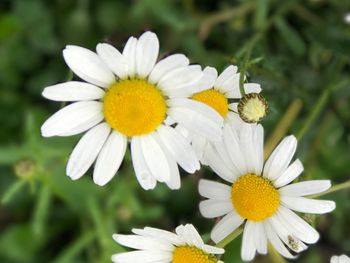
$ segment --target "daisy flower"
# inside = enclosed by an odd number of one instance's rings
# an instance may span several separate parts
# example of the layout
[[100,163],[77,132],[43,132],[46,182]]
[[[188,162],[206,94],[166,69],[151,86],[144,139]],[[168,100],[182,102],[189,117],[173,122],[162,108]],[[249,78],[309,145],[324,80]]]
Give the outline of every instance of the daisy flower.
[[87,49],[76,46],[68,46],[62,51],[65,61],[72,71],[85,82],[71,81],[45,88],[42,95],[51,100],[73,102],[50,117],[41,127],[43,137],[75,135],[87,131],[75,147],[69,159],[66,171],[68,176],[74,180],[84,175],[96,159],[92,180],[97,184],[104,185],[110,181],[118,170],[124,157],[128,142],[130,140],[132,161],[140,185],[145,189],[153,189],[157,181],[164,182],[172,189],[180,188],[180,178],[177,163],[190,174],[200,168],[199,161],[187,140],[171,126],[167,125],[165,120],[169,117],[184,126],[195,130],[204,136],[214,137],[220,134],[223,121],[220,115],[210,108],[196,101],[185,97],[202,77],[203,73],[199,65],[189,65],[189,59],[181,54],[175,54],[167,57],[156,63],[159,51],[159,40],[153,32],[146,32],[138,38],[130,37],[121,53],[111,45],[103,43],[96,46],[97,54]]
[[290,164],[297,147],[297,139],[292,135],[283,139],[264,164],[263,147],[263,129],[261,125],[244,124],[238,131],[233,125],[226,125],[223,132],[223,141],[217,144],[211,153],[209,165],[220,177],[230,184],[226,184],[202,179],[199,184],[199,193],[208,200],[202,201],[199,206],[201,214],[207,218],[223,217],[214,227],[211,233],[211,237],[214,242],[218,243],[243,224],[244,228],[241,252],[242,259],[248,261],[252,260],[256,253],[266,254],[268,240],[279,253],[288,258],[294,257],[289,251],[300,252],[307,248],[306,244],[316,243],[319,238],[319,233],[293,211],[304,213],[321,214],[331,212],[335,207],[334,201],[316,200],[311,199],[306,196],[326,191],[331,185],[330,180],[316,180],[289,184],[300,175],[303,170],[303,165],[298,159]]
[[348,256],[344,255],[339,255],[341,256],[332,256],[330,262],[331,263],[350,263],[350,258]]
[[120,244],[138,250],[134,251],[115,254],[112,257],[112,261],[116,263],[139,263],[137,262],[149,263],[224,263],[216,258],[216,254],[224,254],[224,249],[204,244],[203,240],[193,225],[189,224],[178,226],[174,233],[159,229],[147,227],[143,229],[133,229],[132,232],[136,235],[126,235],[114,234],[113,237],[116,242]]
[[[204,103],[219,113],[224,120],[224,126],[228,123],[241,123],[242,121],[250,123],[255,123],[261,120],[266,114],[268,106],[264,98],[260,95],[261,89],[260,85],[256,83],[244,83],[245,94],[242,98],[239,86],[240,73],[237,72],[237,67],[230,64],[218,77],[218,73],[216,69],[211,67],[206,67],[203,72],[204,74],[202,81],[198,82],[197,90],[188,96],[192,99]],[[187,131],[179,125],[178,129],[186,136],[189,138],[199,158],[203,164],[207,163],[206,159],[207,151],[211,149],[207,145],[213,142],[192,130]]]

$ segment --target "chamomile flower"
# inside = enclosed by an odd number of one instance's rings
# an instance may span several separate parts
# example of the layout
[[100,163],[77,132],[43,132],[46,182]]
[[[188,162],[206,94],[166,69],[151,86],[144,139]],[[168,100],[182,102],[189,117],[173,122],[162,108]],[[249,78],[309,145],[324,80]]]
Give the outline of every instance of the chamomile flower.
[[344,255],[339,255],[341,256],[332,256],[330,262],[331,263],[350,263],[350,258],[348,256]]
[[321,214],[331,212],[335,207],[335,203],[331,201],[311,199],[307,196],[327,190],[331,185],[329,180],[316,180],[289,184],[300,175],[303,170],[303,165],[298,159],[290,164],[297,147],[297,139],[293,136],[289,136],[283,139],[264,164],[263,149],[263,129],[261,125],[252,125],[246,124],[238,129],[230,125],[225,126],[223,134],[223,141],[217,144],[211,152],[209,166],[223,179],[230,184],[226,184],[202,179],[199,184],[199,193],[208,199],[200,203],[200,213],[207,218],[214,218],[223,217],[214,227],[211,233],[211,237],[214,242],[218,243],[240,226],[244,224],[241,254],[242,259],[248,261],[252,260],[256,253],[266,254],[268,240],[279,253],[288,258],[294,257],[289,251],[300,252],[306,249],[308,244],[316,243],[319,238],[319,233],[293,211],[304,213]]
[[199,169],[199,161],[187,140],[172,127],[166,124],[166,119],[170,117],[177,122],[186,127],[192,128],[204,136],[213,137],[220,133],[223,120],[220,115],[210,108],[186,97],[191,90],[202,77],[203,73],[199,65],[189,65],[189,59],[181,54],[175,54],[167,57],[156,63],[159,51],[159,40],[153,32],[146,32],[138,38],[130,37],[121,53],[110,44],[97,44],[97,54],[87,49],[76,46],[67,46],[63,52],[65,61],[72,71],[85,82],[71,81],[45,88],[42,95],[51,100],[73,102],[50,117],[41,127],[43,137],[75,135],[87,131],[75,147],[69,159],[66,172],[74,180],[80,178],[96,160],[93,176],[94,183],[104,185],[110,181],[118,170],[123,159],[129,140],[131,145],[131,157],[138,181],[144,189],[153,189],[157,181],[166,183],[171,189],[180,188],[180,178],[177,163],[190,174]]
[[[267,104],[264,98],[260,95],[261,89],[260,85],[256,83],[244,83],[244,89],[246,94],[242,97],[239,86],[240,73],[237,72],[237,67],[230,64],[218,77],[218,73],[216,69],[211,67],[206,67],[203,72],[204,76],[197,86],[197,90],[189,95],[192,99],[203,103],[209,106],[219,113],[224,120],[224,125],[231,123],[238,125],[243,122],[255,123],[261,120],[265,115],[267,111]],[[178,128],[184,135],[188,137],[196,151],[197,155],[204,165],[207,163],[206,159],[207,151],[210,150],[208,144],[212,144],[214,142],[204,137],[192,130],[188,131],[179,125]]]
[[174,233],[159,229],[147,227],[143,229],[133,229],[132,232],[136,235],[126,235],[114,234],[113,237],[116,242],[120,244],[138,250],[134,251],[115,254],[112,257],[112,261],[116,263],[190,263],[224,263],[215,256],[218,254],[224,254],[224,249],[204,244],[203,240],[193,225],[189,224],[178,226]]

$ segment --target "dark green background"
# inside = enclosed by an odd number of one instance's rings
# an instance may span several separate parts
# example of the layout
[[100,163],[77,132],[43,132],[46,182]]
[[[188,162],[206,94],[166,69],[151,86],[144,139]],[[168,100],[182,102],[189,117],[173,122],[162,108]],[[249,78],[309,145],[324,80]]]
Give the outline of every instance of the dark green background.
[[[350,10],[350,2],[343,0],[324,1],[320,0],[281,1],[253,0],[249,1],[189,0],[148,0],[142,1],[90,0],[0,0],[0,195],[2,202],[0,209],[0,262],[9,263],[61,263],[110,262],[110,255],[123,250],[111,238],[112,232],[128,233],[132,227],[152,226],[171,230],[180,223],[192,222],[208,241],[210,230],[214,222],[201,218],[198,209],[197,181],[200,177],[217,178],[206,168],[194,175],[183,174],[181,191],[172,191],[161,184],[152,192],[143,191],[138,185],[128,155],[116,177],[105,187],[94,186],[89,173],[74,183],[65,174],[65,165],[70,152],[79,137],[41,139],[39,129],[43,121],[64,105],[43,99],[40,94],[44,87],[68,80],[70,73],[62,58],[61,52],[65,45],[74,44],[93,49],[97,43],[106,41],[121,49],[129,36],[137,36],[146,30],[152,30],[160,37],[161,56],[177,52],[185,53],[195,63],[217,67],[219,71],[231,63],[243,66],[249,47],[253,50],[246,64],[250,81],[261,83],[264,95],[269,102],[270,112],[263,122],[266,138],[271,134],[293,99],[300,99],[304,105],[288,131],[301,137],[297,154],[304,164],[305,170],[301,178],[330,178],[334,185],[350,179],[350,25],[345,23],[344,17]],[[330,255],[350,252],[350,213],[349,190],[325,196],[337,202],[337,208],[332,214],[311,218],[321,233],[321,240],[301,255],[297,262],[329,262]],[[224,259],[226,263],[240,262],[240,238],[228,245]],[[258,257],[254,262],[271,262],[270,257]],[[314,109],[321,97],[321,107],[317,113]]]

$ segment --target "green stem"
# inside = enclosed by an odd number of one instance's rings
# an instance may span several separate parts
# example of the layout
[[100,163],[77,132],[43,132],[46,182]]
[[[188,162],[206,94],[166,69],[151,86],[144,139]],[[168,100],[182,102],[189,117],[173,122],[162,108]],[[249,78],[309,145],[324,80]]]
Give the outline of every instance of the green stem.
[[8,203],[19,190],[26,184],[26,180],[22,180],[24,179],[16,181],[13,185],[10,186],[10,187],[5,193],[2,198],[1,201],[2,204],[4,204]]
[[229,235],[216,245],[216,247],[223,248],[226,246],[236,238],[243,232],[243,227],[240,227],[238,228]]
[[309,196],[311,198],[315,198],[332,193],[342,190],[350,188],[350,180],[344,182],[333,186],[329,189],[328,190],[321,193]]
[[329,86],[324,89],[315,106],[310,114],[304,123],[300,131],[298,132],[297,137],[297,138],[299,142],[310,128],[322,110],[326,104],[330,96],[331,92],[331,87]]

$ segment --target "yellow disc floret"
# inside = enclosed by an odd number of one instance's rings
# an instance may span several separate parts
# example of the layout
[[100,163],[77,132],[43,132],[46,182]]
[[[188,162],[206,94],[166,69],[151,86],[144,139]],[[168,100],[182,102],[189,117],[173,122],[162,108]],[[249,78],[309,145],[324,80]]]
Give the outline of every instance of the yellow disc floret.
[[260,176],[253,174],[249,173],[240,177],[233,183],[231,191],[231,197],[234,207],[241,217],[249,220],[256,221],[260,221],[265,219],[271,216],[275,213],[279,206],[279,199],[280,201],[278,190],[272,185],[270,181]]
[[249,123],[255,123],[260,121],[267,113],[268,109],[268,105],[266,101],[262,95],[255,93],[250,93],[248,94],[247,94],[241,98],[238,104],[238,112],[242,120]]
[[203,103],[206,104],[216,110],[222,117],[226,117],[226,116],[228,112],[228,100],[225,96],[225,95],[216,90],[212,89],[208,90],[207,90],[194,94],[191,98],[195,100]]
[[176,247],[173,253],[173,258],[172,263],[217,263],[218,261],[216,257],[210,254],[209,254],[198,248],[193,246],[183,246],[179,247]]
[[114,129],[127,136],[135,136],[147,134],[155,130],[165,119],[167,109],[165,100],[159,89],[155,86],[145,81],[145,80],[134,79],[132,80],[122,80],[112,85],[108,90],[104,98],[104,114],[106,122]]

